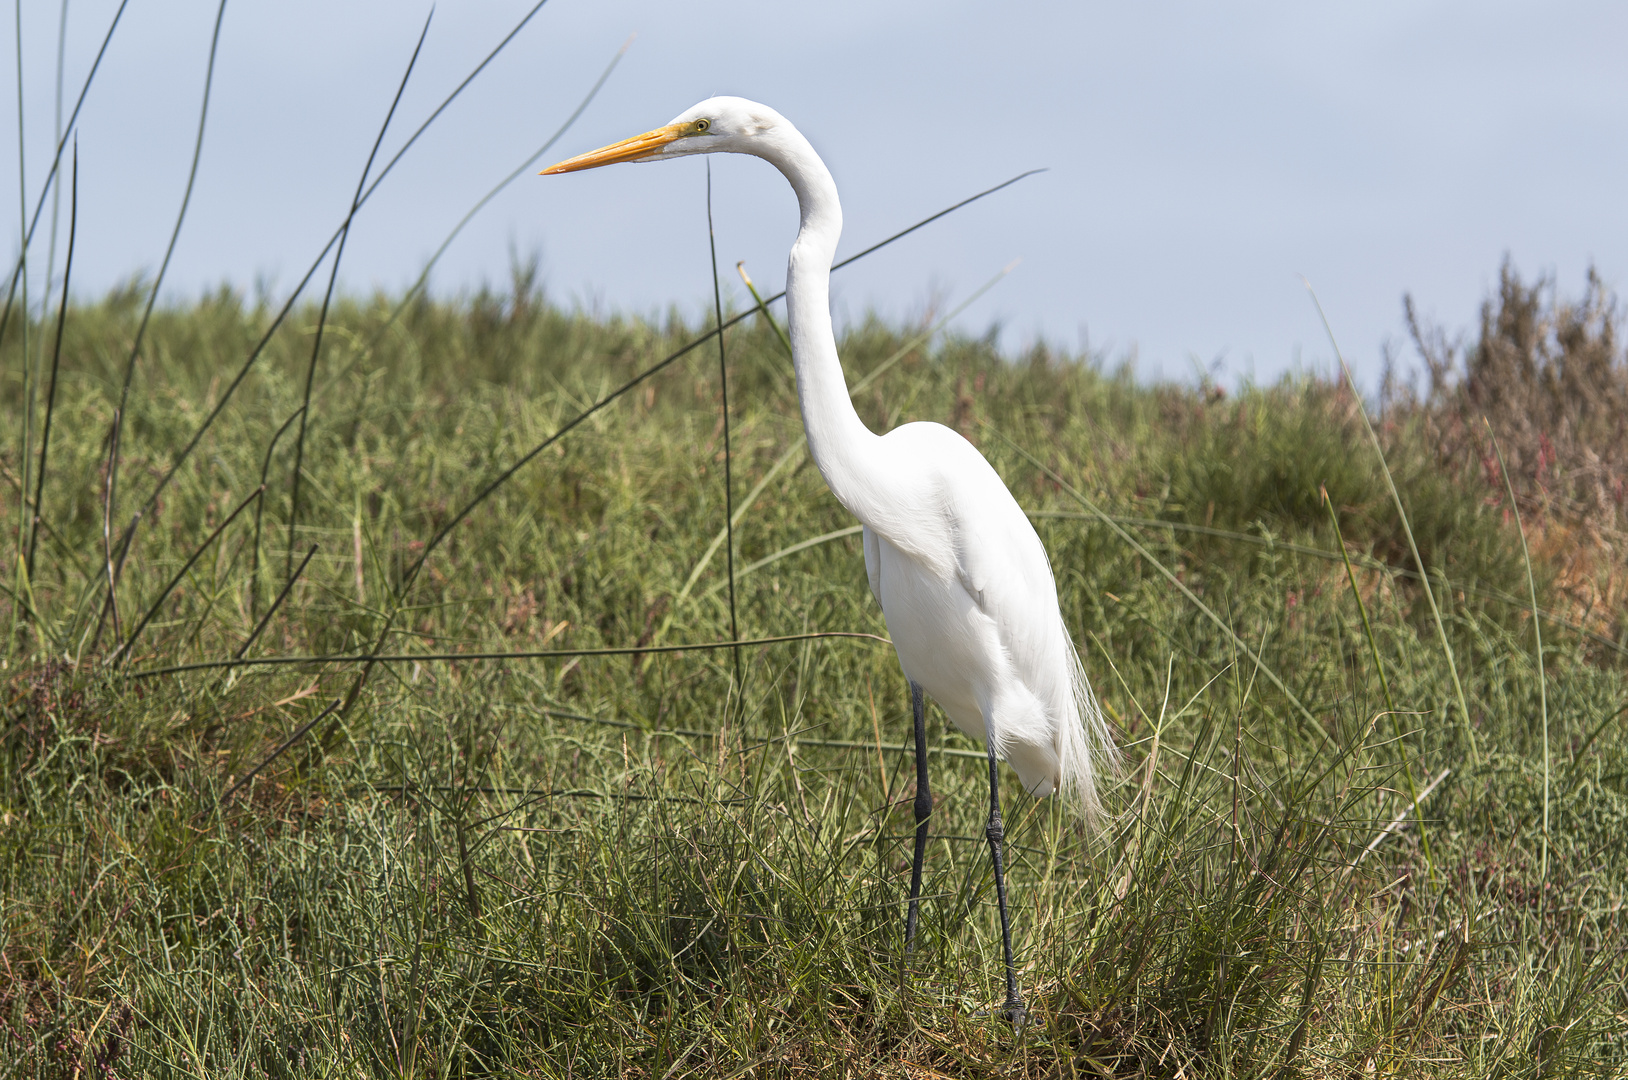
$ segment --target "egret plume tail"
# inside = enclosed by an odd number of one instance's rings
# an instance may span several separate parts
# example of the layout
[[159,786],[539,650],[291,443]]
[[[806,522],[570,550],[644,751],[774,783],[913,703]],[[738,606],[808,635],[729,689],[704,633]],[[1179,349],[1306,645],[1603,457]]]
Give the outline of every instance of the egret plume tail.
[[1104,714],[1093,692],[1066,626],[1062,630],[1068,648],[1074,717],[1065,717],[1058,734],[1061,779],[1059,794],[1064,803],[1076,812],[1088,827],[1097,827],[1104,816],[1099,786],[1118,772],[1119,756],[1109,732]]

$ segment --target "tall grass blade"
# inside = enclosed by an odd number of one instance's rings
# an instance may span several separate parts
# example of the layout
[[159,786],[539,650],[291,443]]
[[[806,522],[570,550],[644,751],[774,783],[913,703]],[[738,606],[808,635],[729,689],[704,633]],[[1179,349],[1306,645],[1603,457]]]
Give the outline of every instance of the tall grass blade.
[[106,588],[96,626],[88,651],[94,653],[98,647],[104,629],[110,618],[115,640],[122,637],[116,585],[117,576],[115,546],[112,533],[112,518],[116,497],[116,478],[111,463],[118,454],[122,426],[116,413],[106,442],[107,452],[104,461],[104,479],[102,495],[102,525],[104,584]]
[[[55,267],[60,209],[61,184],[52,182],[57,173],[53,168],[42,188],[50,192],[52,211],[45,255],[44,292],[42,298],[41,320],[43,324],[50,297],[55,281]],[[61,0],[59,7],[59,28],[57,52],[53,120],[53,145],[60,148],[63,141],[62,118],[62,106],[68,1]],[[33,528],[31,524],[29,542],[27,550],[30,561],[28,573],[32,580]],[[42,365],[46,339],[42,333],[39,344],[42,356],[35,364],[36,370]],[[59,166],[61,149],[58,149],[54,167]],[[38,516],[37,502],[34,515]]]
[[[757,571],[802,551],[847,537],[859,535],[864,527],[857,524],[821,534],[789,545],[741,567],[737,573],[737,579],[742,579]],[[723,587],[721,582],[712,586],[702,595],[707,598]]]
[[[1325,487],[1320,486],[1319,494],[1327,511],[1336,542],[1344,561],[1348,582],[1362,622],[1364,633],[1390,718],[1394,738],[1401,744],[1403,733],[1398,712],[1366,607],[1361,595],[1339,523],[1336,511]],[[1404,775],[1412,805],[1416,808],[1421,798],[1416,785],[1410,756],[1403,746]],[[1436,872],[1424,819],[1420,816],[1418,823],[1423,852],[1432,882],[1436,881]]]
[[1547,702],[1547,684],[1538,603],[1530,555],[1521,514],[1501,447],[1489,421],[1483,417],[1497,459],[1509,502],[1517,527],[1531,603],[1535,659],[1538,675],[1543,746],[1543,797],[1542,852],[1540,879],[1544,910],[1548,902],[1551,789],[1551,756]]
[[792,357],[792,348],[787,333],[773,316],[750,276],[745,269],[744,261],[738,261],[737,272],[755,301],[758,311],[773,331],[789,359]]
[[1405,826],[1410,816],[1418,821],[1422,831],[1423,827],[1423,819],[1419,812],[1421,805],[1452,772],[1452,768],[1444,768],[1420,793],[1410,796],[1410,805],[1399,812],[1379,831],[1353,862],[1349,866],[1347,871],[1353,869],[1376,850],[1386,838]]
[[1369,419],[1364,402],[1318,298],[1309,281],[1302,279],[1315,306],[1340,365],[1369,439],[1374,448],[1418,571],[1421,585],[1431,610],[1439,642],[1446,659],[1459,711],[1463,733],[1471,762],[1479,765],[1481,759],[1454,653],[1445,629],[1445,624],[1415,539],[1410,522],[1381,445]]
[[1572,770],[1576,771],[1586,753],[1611,723],[1621,717],[1628,714],[1628,704],[1624,704],[1603,718],[1578,745],[1572,755],[1573,759]]
[[[854,255],[833,263],[832,270],[836,271],[861,259],[939,219],[989,195],[996,193],[1029,177],[1050,171],[1046,168],[1037,168],[1024,171],[1009,179],[966,198],[862,250]],[[783,291],[768,298],[767,303],[772,303],[785,296]]]

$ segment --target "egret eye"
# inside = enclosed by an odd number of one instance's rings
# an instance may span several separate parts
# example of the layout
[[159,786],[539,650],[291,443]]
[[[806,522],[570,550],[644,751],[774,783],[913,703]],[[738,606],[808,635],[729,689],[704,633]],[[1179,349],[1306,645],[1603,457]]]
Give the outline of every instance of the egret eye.
[[711,127],[711,120],[704,118],[694,121],[694,130],[696,134],[704,133]]

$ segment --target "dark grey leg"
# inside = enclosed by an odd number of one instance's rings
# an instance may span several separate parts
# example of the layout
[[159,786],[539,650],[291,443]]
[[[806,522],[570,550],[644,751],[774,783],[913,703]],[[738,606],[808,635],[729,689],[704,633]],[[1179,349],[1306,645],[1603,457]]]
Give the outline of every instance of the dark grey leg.
[[1007,986],[1007,997],[1003,1012],[1020,1031],[1026,1020],[1026,1008],[1018,991],[1013,957],[1003,865],[1003,848],[1004,832],[1000,810],[998,783],[999,779],[998,764],[993,747],[989,749],[990,812],[986,833],[990,847],[1000,916]]
[[916,791],[913,807],[916,828],[906,929],[906,952],[912,951],[917,929],[924,859],[928,836],[928,820],[932,807],[928,773],[924,699],[921,686],[912,680],[910,684],[914,725],[917,776]]

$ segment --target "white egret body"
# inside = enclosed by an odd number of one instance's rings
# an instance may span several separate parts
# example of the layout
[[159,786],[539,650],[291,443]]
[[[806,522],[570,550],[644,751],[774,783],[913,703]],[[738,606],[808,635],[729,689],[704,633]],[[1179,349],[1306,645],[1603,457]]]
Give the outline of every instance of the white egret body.
[[812,458],[836,499],[862,523],[866,571],[912,691],[917,743],[916,846],[906,940],[913,939],[931,800],[927,782],[921,690],[932,696],[965,734],[984,742],[990,753],[991,811],[988,829],[1005,941],[1009,1013],[1020,1023],[1024,1010],[1016,989],[1002,869],[996,757],[1007,760],[1027,790],[1039,797],[1057,791],[1088,822],[1098,814],[1097,778],[1112,764],[1114,749],[1059,610],[1055,583],[1044,548],[1030,522],[992,467],[964,437],[939,423],[911,422],[878,437],[860,421],[847,391],[829,311],[829,275],[843,220],[831,173],[801,133],[773,109],[740,98],[717,97],[701,102],[661,128],[555,165],[547,173],[569,172],[622,161],[643,161],[714,152],[746,153],[768,160],[788,179],[798,198],[802,222],[789,259],[786,290],[789,328],[800,408]]

